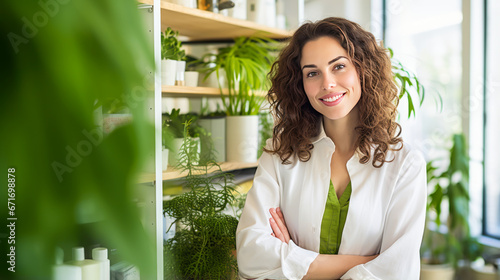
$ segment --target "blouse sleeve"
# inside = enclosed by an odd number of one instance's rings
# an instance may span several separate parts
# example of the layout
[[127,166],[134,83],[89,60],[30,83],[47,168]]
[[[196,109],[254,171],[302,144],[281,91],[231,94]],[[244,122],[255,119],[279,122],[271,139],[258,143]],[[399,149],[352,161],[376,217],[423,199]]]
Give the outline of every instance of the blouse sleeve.
[[272,156],[268,153],[264,153],[259,160],[259,164],[254,179],[253,185],[247,195],[246,202],[238,226],[236,234],[237,254],[238,266],[240,277],[247,279],[302,279],[313,260],[317,257],[318,253],[301,248],[291,241],[287,244],[272,236],[271,237],[272,230],[269,223],[270,214],[268,209],[280,206],[280,188],[278,184],[277,176]]
[[403,279],[418,280],[420,272],[420,258],[419,251],[425,224],[425,217],[427,193],[426,188],[426,164],[420,153],[412,151],[408,155],[400,171],[385,220],[380,256],[365,264],[356,266],[343,275],[341,279],[382,279],[386,280],[397,279]]

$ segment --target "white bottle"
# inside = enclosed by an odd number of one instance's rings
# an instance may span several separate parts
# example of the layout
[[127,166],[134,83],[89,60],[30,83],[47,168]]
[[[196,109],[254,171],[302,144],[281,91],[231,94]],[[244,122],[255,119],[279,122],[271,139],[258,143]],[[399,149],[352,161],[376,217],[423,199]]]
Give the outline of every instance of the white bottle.
[[100,275],[100,263],[94,260],[86,259],[84,257],[84,247],[74,247],[73,250],[73,260],[66,263],[75,266],[81,267],[82,271],[82,280],[94,280],[99,279]]
[[98,247],[99,248],[94,248],[92,251],[92,259],[98,262],[99,262],[100,268],[100,276],[99,280],[110,280],[110,262],[108,258],[108,251],[106,248]]
[[63,250],[61,248],[57,248],[56,251],[56,264],[53,266],[52,271],[52,279],[55,280],[82,280],[82,271],[81,267],[71,265],[63,264],[63,260],[64,254]]

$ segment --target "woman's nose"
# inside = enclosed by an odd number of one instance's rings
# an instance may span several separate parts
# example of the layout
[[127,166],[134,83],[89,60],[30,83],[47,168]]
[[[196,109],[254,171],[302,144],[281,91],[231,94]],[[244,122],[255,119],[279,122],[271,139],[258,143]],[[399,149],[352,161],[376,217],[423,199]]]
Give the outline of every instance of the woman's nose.
[[332,89],[336,87],[336,83],[334,79],[331,75],[324,75],[323,85],[323,89],[326,90]]

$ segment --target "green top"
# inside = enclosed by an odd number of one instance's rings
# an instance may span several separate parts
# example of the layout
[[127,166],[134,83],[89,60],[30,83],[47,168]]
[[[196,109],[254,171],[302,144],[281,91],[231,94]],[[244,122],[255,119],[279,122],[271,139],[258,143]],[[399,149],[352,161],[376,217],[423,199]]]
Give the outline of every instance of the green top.
[[321,226],[320,241],[320,254],[337,254],[340,246],[343,231],[347,215],[351,193],[351,183],[348,184],[340,199],[338,199],[332,182],[330,181],[329,191]]

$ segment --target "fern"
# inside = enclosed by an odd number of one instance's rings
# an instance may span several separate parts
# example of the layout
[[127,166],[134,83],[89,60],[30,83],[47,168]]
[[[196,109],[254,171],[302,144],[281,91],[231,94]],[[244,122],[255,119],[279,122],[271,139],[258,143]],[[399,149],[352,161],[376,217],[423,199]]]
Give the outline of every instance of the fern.
[[[201,165],[196,144],[191,138],[186,138],[180,150],[179,163],[178,168],[188,173],[185,179],[188,191],[164,203],[164,213],[174,218],[174,223],[182,225],[173,238],[165,242],[165,279],[230,279],[236,275],[237,267],[236,260],[233,253],[235,249],[235,235],[238,221],[235,217],[222,213],[235,202],[235,187],[232,174],[223,172],[214,160],[209,160]],[[189,134],[189,121],[185,125],[185,135]],[[213,157],[213,151],[209,154]]]

